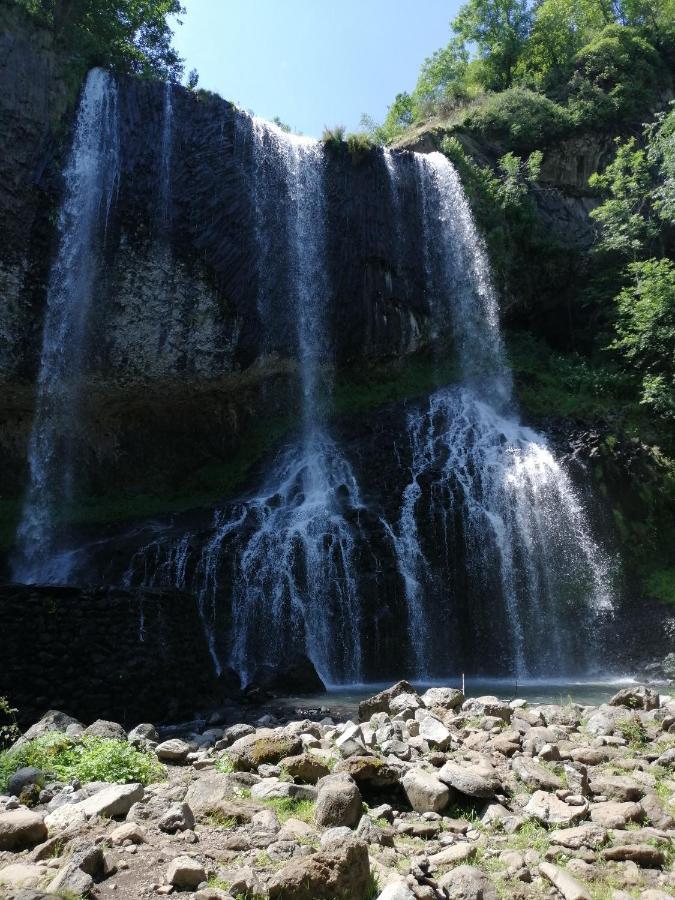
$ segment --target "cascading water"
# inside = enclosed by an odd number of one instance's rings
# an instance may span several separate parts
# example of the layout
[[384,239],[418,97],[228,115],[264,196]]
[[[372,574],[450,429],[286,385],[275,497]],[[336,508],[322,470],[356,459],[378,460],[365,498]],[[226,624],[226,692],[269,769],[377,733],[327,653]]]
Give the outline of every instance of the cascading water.
[[162,118],[162,133],[160,147],[159,185],[159,197],[158,214],[160,232],[166,235],[171,223],[171,175],[173,144],[173,116],[172,83],[167,81],[164,87],[164,94]]
[[[362,504],[354,472],[322,422],[321,383],[329,381],[331,349],[327,334],[326,311],[329,289],[326,265],[326,221],[323,149],[318,142],[285,133],[259,119],[241,119],[239,139],[248,168],[258,266],[258,310],[264,335],[263,346],[268,353],[274,338],[289,338],[298,363],[302,393],[300,439],[280,453],[259,495],[238,506],[230,517],[217,512],[212,529],[190,569],[178,542],[153,542],[132,562],[126,582],[188,587],[197,594],[216,670],[221,672],[222,662],[216,630],[216,614],[223,587],[219,575],[224,558],[233,559],[231,664],[247,684],[259,669],[306,653],[326,683],[360,681],[362,660],[360,610],[353,556]],[[280,285],[285,305],[270,302]]]
[[59,244],[57,256],[51,271],[44,324],[35,413],[28,454],[30,481],[17,534],[17,552],[13,570],[14,579],[21,582],[63,582],[68,579],[70,554],[60,552],[57,524],[72,496],[73,466],[73,442],[78,420],[77,412],[82,371],[85,363],[88,316],[98,267],[99,252],[118,180],[119,164],[119,146],[116,85],[112,76],[101,68],[89,71],[81,96],[72,145],[64,174],[65,194],[59,218]]
[[[404,581],[416,675],[421,678],[451,670],[459,630],[472,618],[463,607],[473,599],[492,597],[490,612],[508,632],[509,666],[517,678],[538,672],[567,672],[581,661],[569,656],[574,644],[569,639],[583,617],[585,627],[592,628],[593,615],[612,609],[608,561],[592,540],[585,515],[568,476],[556,462],[542,436],[519,424],[514,408],[510,376],[499,331],[497,302],[491,284],[488,263],[456,171],[443,155],[436,153],[416,159],[424,222],[429,300],[439,330],[449,316],[461,375],[461,386],[435,392],[426,407],[409,414],[408,425],[412,459],[410,484],[404,489],[398,526],[394,531],[400,573]],[[434,567],[425,546],[443,561]],[[481,631],[463,636],[479,641]],[[419,524],[427,521],[427,535]]]

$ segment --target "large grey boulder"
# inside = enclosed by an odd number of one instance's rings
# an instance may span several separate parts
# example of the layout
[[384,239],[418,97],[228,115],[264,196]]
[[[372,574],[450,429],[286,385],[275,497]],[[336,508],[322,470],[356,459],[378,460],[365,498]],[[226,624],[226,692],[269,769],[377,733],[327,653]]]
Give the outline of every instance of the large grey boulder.
[[107,739],[125,741],[127,740],[127,733],[121,725],[115,722],[99,719],[83,730],[83,737],[94,737],[102,739]]
[[658,709],[660,704],[658,693],[642,685],[637,685],[619,690],[608,702],[608,706],[621,707],[629,709],[639,709],[648,711]]
[[511,768],[520,780],[526,785],[534,790],[555,791],[564,787],[562,779],[530,758],[524,757],[518,757],[512,760]]
[[563,869],[550,863],[544,862],[539,864],[540,874],[550,882],[562,896],[566,900],[591,900],[591,895],[587,888],[575,879],[570,873]]
[[545,824],[558,825],[572,825],[586,818],[588,814],[588,803],[578,806],[570,805],[560,800],[553,794],[538,790],[532,796],[524,809],[524,814]]
[[38,722],[34,724],[12,745],[12,749],[16,749],[27,743],[31,740],[49,732],[54,732],[65,733],[70,725],[82,727],[80,722],[72,717],[64,713],[57,710],[49,710]]
[[181,764],[185,762],[190,751],[190,745],[181,739],[173,738],[162,742],[157,745],[155,752],[161,761],[176,764]]
[[485,799],[493,799],[495,795],[503,793],[503,787],[494,769],[488,762],[468,763],[459,763],[448,761],[440,770],[438,774],[440,780],[466,796]]
[[202,864],[196,860],[188,856],[181,856],[172,860],[167,868],[166,879],[168,883],[179,889],[192,890],[196,889],[198,885],[207,879],[206,872]]
[[7,850],[14,851],[26,849],[40,843],[47,838],[48,831],[44,821],[43,816],[24,807],[19,808],[0,813],[0,850]]
[[7,787],[7,793],[11,796],[19,797],[22,791],[27,787],[31,785],[35,785],[42,786],[45,780],[45,774],[42,770],[32,766],[29,766],[20,768],[12,774],[8,780]]
[[446,710],[456,710],[461,706],[465,699],[464,695],[461,690],[443,687],[431,687],[421,697],[422,702],[426,708],[431,709],[438,708]]
[[412,809],[419,813],[430,812],[441,813],[447,806],[450,799],[450,790],[435,774],[418,767],[407,770],[401,782]]
[[448,900],[498,900],[499,895],[496,889],[482,871],[469,865],[459,865],[438,879],[439,886],[444,892]]
[[227,754],[233,764],[234,768],[243,771],[254,771],[262,764],[267,763],[276,764],[286,757],[298,755],[303,749],[302,742],[299,736],[277,733],[269,729],[259,729],[255,733],[239,738],[227,749]]
[[590,782],[590,788],[593,794],[602,795],[612,800],[625,801],[639,801],[645,790],[631,778],[624,776],[619,776],[598,774],[593,776]]
[[317,824],[324,827],[343,826],[354,828],[358,823],[362,814],[362,798],[358,787],[352,778],[346,774],[338,773],[323,777],[318,784],[318,793],[315,810],[315,820]]
[[508,703],[493,696],[489,695],[470,699],[465,701],[461,707],[463,712],[470,716],[489,717],[501,718],[504,722],[509,723],[511,719],[512,711]]
[[269,900],[334,900],[338,897],[353,900],[366,897],[370,886],[370,867],[367,847],[365,843],[355,838],[345,838],[337,845],[333,845],[310,856],[294,859],[272,878],[268,886]]
[[381,712],[389,713],[391,700],[401,694],[415,694],[415,690],[409,682],[402,680],[359,704],[359,721],[362,722],[368,721],[372,715]]

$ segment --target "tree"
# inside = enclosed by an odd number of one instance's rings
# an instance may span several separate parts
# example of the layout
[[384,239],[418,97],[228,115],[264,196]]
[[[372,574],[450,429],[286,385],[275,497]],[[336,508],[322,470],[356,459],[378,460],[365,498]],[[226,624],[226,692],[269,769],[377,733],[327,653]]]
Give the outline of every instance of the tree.
[[516,67],[525,49],[531,26],[532,17],[527,0],[469,0],[460,10],[458,15],[451,24],[462,45],[475,45],[477,53],[482,62],[482,79],[484,87],[494,90],[503,90],[511,86]]
[[468,53],[463,43],[454,37],[445,47],[437,51],[423,63],[413,95],[415,118],[419,119],[434,113],[445,104],[451,104],[466,97],[465,77],[468,63]]
[[410,94],[404,92],[398,94],[393,103],[388,109],[387,115],[378,135],[385,142],[389,142],[393,140],[414,122],[414,102]]
[[627,271],[633,281],[623,289],[617,298],[618,316],[616,327],[617,337],[610,347],[620,352],[631,367],[642,377],[642,403],[651,407],[661,416],[675,419],[675,264],[668,258],[646,260],[630,264]]
[[585,43],[606,24],[607,10],[596,0],[542,0],[534,9],[532,28],[522,66],[525,73],[534,76],[535,84],[548,89],[568,80],[574,68],[575,56]]
[[619,143],[614,161],[606,167],[603,173],[596,173],[588,180],[591,187],[598,188],[610,196],[590,214],[598,225],[600,232],[599,249],[617,253],[626,258],[634,260],[644,253],[645,247],[657,236],[657,229],[650,215],[650,194],[652,186],[652,170],[645,150],[637,148],[636,140],[632,138],[623,144]]
[[168,19],[184,12],[180,0],[19,0],[24,9],[43,23],[51,27],[58,42],[63,46],[86,68],[97,65],[109,67],[121,72],[177,80],[182,76],[183,63],[171,45],[173,34]]
[[193,91],[197,88],[199,81],[199,74],[196,68],[192,68],[188,74],[186,82],[186,87],[189,91]]

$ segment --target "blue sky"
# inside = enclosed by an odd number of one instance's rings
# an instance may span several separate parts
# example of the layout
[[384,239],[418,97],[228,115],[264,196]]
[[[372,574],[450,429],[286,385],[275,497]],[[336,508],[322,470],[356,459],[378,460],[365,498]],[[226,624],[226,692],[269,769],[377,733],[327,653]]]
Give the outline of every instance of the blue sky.
[[201,87],[212,90],[265,118],[279,116],[296,130],[318,138],[324,127],[342,124],[354,131],[362,113],[367,112],[380,122],[398,91],[413,89],[422,60],[447,42],[450,36],[449,24],[460,4],[459,0],[274,0],[182,0],[188,11],[175,34],[175,46],[186,61],[186,70],[198,68]]

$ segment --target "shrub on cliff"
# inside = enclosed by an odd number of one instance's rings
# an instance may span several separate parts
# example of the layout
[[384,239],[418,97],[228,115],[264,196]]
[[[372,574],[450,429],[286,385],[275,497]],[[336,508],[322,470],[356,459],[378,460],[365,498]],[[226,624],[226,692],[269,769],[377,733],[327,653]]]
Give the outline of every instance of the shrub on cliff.
[[62,733],[50,732],[26,743],[15,750],[11,749],[0,753],[0,792],[4,791],[12,774],[22,767],[32,766],[46,772],[63,781],[69,781],[76,778],[83,782],[100,781],[115,783],[139,782],[146,785],[163,777],[164,770],[154,753],[137,749],[125,741],[88,737],[75,741]]
[[545,96],[525,88],[515,87],[501,93],[488,95],[481,104],[470,110],[463,122],[464,127],[487,138],[500,141],[514,149],[528,149],[546,145],[559,139],[572,129],[572,121],[566,109]]
[[570,82],[569,112],[575,123],[587,127],[604,127],[624,121],[642,121],[667,83],[663,63],[657,51],[638,29],[613,24],[608,26],[593,40],[579,51],[575,59],[575,71]]

